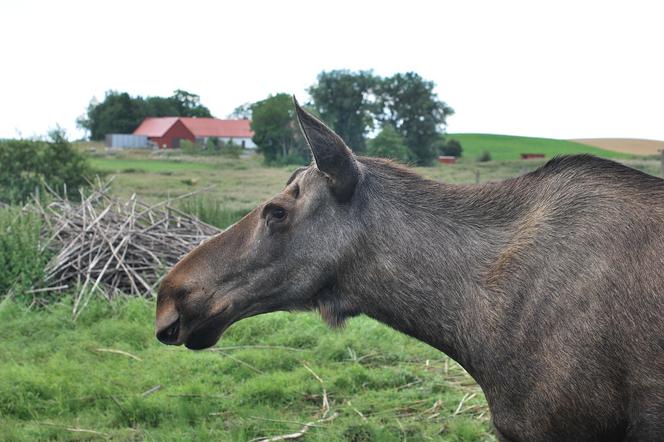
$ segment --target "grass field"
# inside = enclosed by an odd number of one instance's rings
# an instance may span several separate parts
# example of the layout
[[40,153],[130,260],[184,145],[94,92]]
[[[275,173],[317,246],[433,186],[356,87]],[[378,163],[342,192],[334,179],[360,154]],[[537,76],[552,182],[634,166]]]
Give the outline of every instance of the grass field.
[[[311,430],[306,441],[493,440],[489,433],[488,412],[480,390],[458,365],[439,352],[366,318],[352,319],[344,331],[330,331],[315,314],[273,314],[248,319],[233,326],[214,349],[200,352],[160,345],[153,337],[154,302],[138,299],[111,302],[97,301],[90,304],[76,323],[71,320],[70,305],[65,301],[44,310],[28,310],[14,301],[0,304],[0,335],[4,336],[0,354],[0,440],[223,440],[244,441],[258,437],[291,433],[316,417],[321,408],[323,385],[329,395],[331,412],[340,414],[336,419]],[[324,381],[322,386],[307,367]]]
[[[92,301],[77,322],[72,322],[70,301],[66,298],[44,309],[30,309],[16,299],[0,302],[0,440],[222,440],[243,441],[293,432],[320,415],[324,386],[337,419],[312,427],[303,441],[496,441],[490,432],[488,410],[481,391],[461,367],[436,350],[364,317],[352,319],[345,329],[331,332],[315,314],[270,314],[235,323],[215,348],[200,352],[160,345],[153,336],[154,300]],[[149,153],[128,153],[111,157],[99,156],[93,160],[94,166],[114,176],[113,193],[122,198],[135,193],[144,200],[155,201],[208,187],[207,191],[181,203],[183,208],[223,228],[281,189],[295,167],[265,168],[257,158],[229,159],[213,157],[153,156]],[[464,145],[465,156],[459,164],[417,169],[427,177],[452,183],[473,183],[479,173],[480,181],[494,181],[521,174],[541,165],[542,161],[495,161],[476,163]],[[623,160],[654,175],[660,173],[658,160]]]
[[586,153],[609,158],[627,158],[631,155],[607,150],[569,141],[544,138],[523,137],[506,135],[480,134],[447,134],[448,139],[456,139],[461,143],[463,150],[463,156],[470,159],[475,159],[485,152],[490,152],[492,160],[519,160],[522,153],[542,153],[549,159],[557,155]]

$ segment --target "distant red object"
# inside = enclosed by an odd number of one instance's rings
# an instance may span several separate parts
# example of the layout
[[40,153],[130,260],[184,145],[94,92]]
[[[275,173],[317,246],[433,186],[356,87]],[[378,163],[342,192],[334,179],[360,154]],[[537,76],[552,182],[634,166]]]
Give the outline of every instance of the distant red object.
[[525,160],[532,159],[538,159],[545,158],[545,154],[537,153],[522,153],[521,155],[521,159]]
[[250,143],[253,134],[250,120],[224,120],[213,118],[164,117],[146,118],[132,134],[146,136],[160,148],[178,148],[183,139],[194,142],[198,139],[213,137],[224,139],[235,139],[241,142],[243,146]]
[[444,164],[455,164],[457,158],[453,156],[439,156],[438,158],[438,162]]

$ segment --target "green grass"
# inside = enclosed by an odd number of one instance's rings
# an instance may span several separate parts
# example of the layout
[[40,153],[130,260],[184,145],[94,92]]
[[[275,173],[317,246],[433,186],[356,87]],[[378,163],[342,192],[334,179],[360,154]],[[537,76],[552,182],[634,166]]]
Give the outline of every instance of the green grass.
[[[153,337],[154,302],[140,299],[92,302],[75,323],[71,320],[70,303],[63,302],[41,310],[30,310],[13,300],[0,303],[0,405],[0,440],[212,440],[245,441],[257,437],[284,434],[298,430],[302,423],[315,419],[322,403],[322,386],[305,367],[309,367],[324,381],[332,411],[340,414],[335,420],[312,429],[305,441],[371,441],[432,440],[457,441],[495,440],[490,434],[487,408],[480,390],[458,365],[437,351],[364,317],[353,319],[343,331],[330,331],[315,314],[276,313],[245,320],[231,327],[215,349],[198,352],[161,345]],[[473,394],[458,411],[459,402]]]
[[214,164],[202,162],[185,161],[162,159],[129,159],[121,158],[117,159],[109,158],[93,158],[91,161],[92,166],[97,170],[105,172],[112,172],[135,171],[150,172],[154,173],[184,171],[205,170],[214,168]]
[[448,138],[457,140],[461,143],[463,151],[463,157],[474,160],[485,151],[490,153],[492,160],[519,160],[522,153],[543,153],[549,159],[557,155],[575,154],[586,153],[608,158],[631,158],[631,155],[605,150],[582,144],[564,140],[489,134],[447,134]]

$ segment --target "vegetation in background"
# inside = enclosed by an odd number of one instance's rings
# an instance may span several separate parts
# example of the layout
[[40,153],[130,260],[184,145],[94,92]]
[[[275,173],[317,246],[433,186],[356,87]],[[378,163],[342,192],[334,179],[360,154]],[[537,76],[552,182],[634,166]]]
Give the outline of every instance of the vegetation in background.
[[228,119],[239,119],[250,120],[252,117],[252,109],[253,103],[243,103],[235,108],[232,113],[228,115]]
[[376,104],[369,101],[369,97],[375,94],[379,79],[370,71],[362,71],[354,72],[347,70],[322,71],[318,76],[316,83],[308,89],[313,105],[320,117],[324,121],[357,153],[362,153],[365,149],[365,139],[367,131],[374,127],[374,116],[377,112]]
[[448,134],[448,137],[459,141],[463,146],[464,154],[470,158],[476,158],[485,151],[490,153],[493,160],[519,160],[522,153],[542,153],[549,159],[557,155],[562,155],[586,153],[608,158],[632,158],[633,156],[627,154],[600,149],[587,145],[569,141],[543,138],[525,137],[505,135],[483,134]]
[[190,140],[181,140],[181,146],[182,152],[188,155],[221,155],[237,159],[244,150],[241,146],[234,143],[230,140],[225,142],[215,137],[210,137],[204,144],[188,141]]
[[412,72],[396,74],[390,77],[381,77],[373,75],[370,71],[357,71],[339,70],[319,73],[318,82],[309,89],[313,106],[323,120],[328,124],[353,148],[363,151],[365,134],[378,123],[391,125],[403,138],[410,152],[409,159],[420,165],[430,165],[438,154],[437,142],[446,125],[446,118],[453,114],[453,109],[439,99],[434,90],[435,84]]
[[75,148],[66,139],[62,131],[52,131],[49,141],[37,140],[0,140],[0,201],[11,203],[23,203],[36,191],[46,185],[59,192],[66,190],[69,197],[76,198],[80,187],[87,186],[89,181],[93,176],[93,172],[85,155]]
[[405,143],[404,139],[390,124],[386,124],[378,134],[373,139],[369,140],[366,153],[371,156],[393,159],[405,163],[410,159],[410,152]]
[[483,151],[482,153],[477,156],[477,161],[480,162],[488,162],[492,160],[492,157],[489,151]]
[[280,93],[269,97],[252,105],[252,121],[251,126],[254,133],[253,140],[264,157],[267,164],[307,164],[309,157],[309,151],[301,134],[297,123],[292,99],[290,95],[284,93]]
[[241,208],[229,208],[227,203],[223,201],[209,196],[204,195],[185,199],[181,202],[180,207],[183,211],[191,215],[195,216],[202,221],[218,228],[225,229],[250,212],[253,207]]
[[413,71],[403,74],[397,74],[381,80],[378,95],[378,101],[381,111],[377,118],[384,123],[390,123],[404,138],[412,154],[413,160],[419,165],[430,165],[438,154],[436,146],[440,134],[446,123],[446,118],[453,114],[453,109],[439,99],[434,91],[435,84],[424,79]]
[[0,208],[0,299],[4,298],[12,289],[14,296],[23,297],[26,291],[32,287],[34,283],[42,279],[44,275],[44,267],[48,259],[48,253],[40,250],[41,239],[40,241],[41,221],[37,215],[14,208]]
[[455,139],[451,139],[447,140],[443,137],[441,137],[441,144],[439,148],[439,154],[441,155],[448,156],[461,157],[463,151],[461,143]]
[[185,117],[212,117],[209,109],[201,104],[199,95],[178,89],[169,97],[132,97],[125,92],[108,91],[103,101],[99,102],[94,99],[90,102],[85,115],[76,120],[79,127],[88,131],[92,140],[103,140],[106,134],[117,133],[132,133],[146,117],[178,116]]

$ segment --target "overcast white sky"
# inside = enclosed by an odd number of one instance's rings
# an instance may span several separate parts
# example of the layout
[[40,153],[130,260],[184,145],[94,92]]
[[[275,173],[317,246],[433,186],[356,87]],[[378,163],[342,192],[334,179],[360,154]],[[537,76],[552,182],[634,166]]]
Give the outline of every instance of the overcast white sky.
[[630,137],[664,139],[664,4],[657,1],[399,1],[208,1],[9,1],[0,3],[0,137],[42,135],[59,123],[73,138],[81,135],[74,124],[93,96],[102,99],[108,89],[143,95],[169,95],[178,87],[198,94],[215,116],[224,117],[240,104],[255,101],[277,92],[294,93],[305,102],[308,97],[305,91],[322,69],[372,69],[381,76],[413,70],[437,84],[437,93],[457,112],[449,121],[448,131],[514,134],[562,138],[591,137]]

